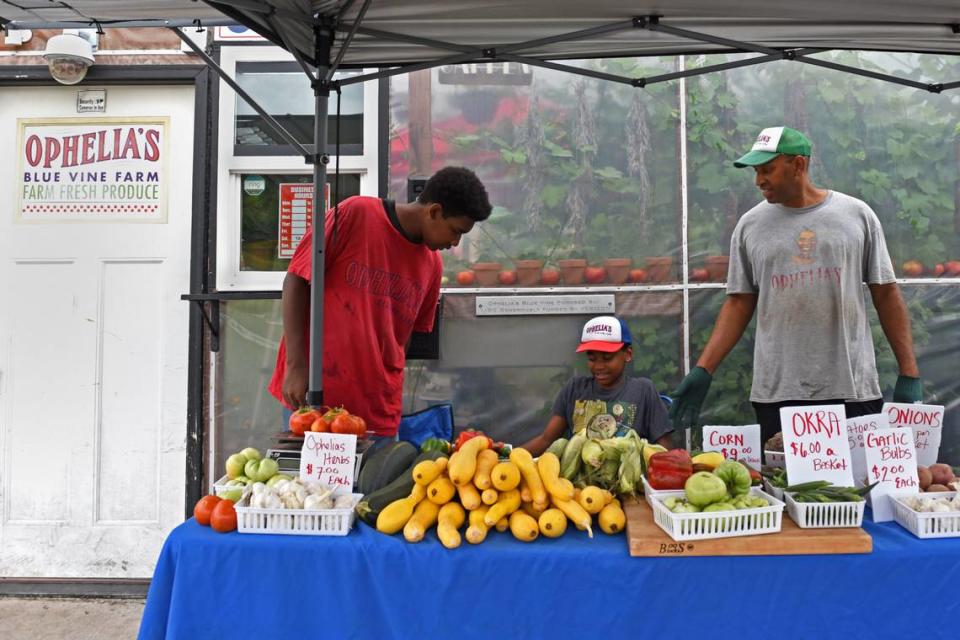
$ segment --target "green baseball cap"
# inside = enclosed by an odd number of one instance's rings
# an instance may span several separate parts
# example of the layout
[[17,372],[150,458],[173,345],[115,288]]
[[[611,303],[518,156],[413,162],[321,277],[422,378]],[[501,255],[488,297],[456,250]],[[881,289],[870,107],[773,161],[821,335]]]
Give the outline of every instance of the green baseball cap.
[[734,166],[739,168],[762,165],[782,154],[791,155],[810,156],[812,145],[809,139],[803,134],[796,130],[786,127],[771,127],[762,130],[758,136],[751,150],[734,162]]

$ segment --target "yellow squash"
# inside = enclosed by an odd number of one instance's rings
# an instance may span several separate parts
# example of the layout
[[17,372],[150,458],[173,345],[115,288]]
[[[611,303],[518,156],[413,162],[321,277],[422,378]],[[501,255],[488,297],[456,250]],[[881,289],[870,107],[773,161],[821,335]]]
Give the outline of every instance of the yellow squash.
[[591,526],[592,522],[590,515],[576,502],[572,500],[568,501],[553,499],[553,504],[565,514],[570,521],[574,523],[577,528],[588,532],[588,536],[592,539],[592,530]]
[[624,529],[626,520],[624,511],[616,504],[611,503],[604,507],[600,512],[598,518],[598,522],[601,529],[604,533],[611,534],[616,534]]
[[456,489],[459,496],[460,502],[464,508],[471,511],[479,507],[482,503],[481,495],[475,486],[471,482],[463,485],[457,485]]
[[483,505],[469,512],[468,521],[468,527],[465,533],[466,540],[472,544],[480,544],[485,538],[489,528],[484,521],[484,517],[489,509],[487,505]]
[[547,494],[539,473],[530,453],[526,450],[518,447],[511,450],[509,458],[518,468],[532,495],[533,502],[543,504],[547,503]]
[[498,521],[508,516],[519,508],[521,503],[520,494],[519,490],[513,488],[513,490],[502,492],[499,497],[497,503],[490,507],[485,516],[484,520],[488,527],[496,525]]
[[540,531],[545,537],[556,538],[563,535],[567,526],[567,517],[562,511],[556,508],[550,508],[541,513],[538,520],[538,524]]
[[441,507],[438,516],[437,535],[441,542],[446,548],[451,549],[458,547],[461,543],[461,536],[458,530],[463,524],[465,520],[465,513],[463,507],[459,504],[455,502],[448,502]]
[[465,484],[472,481],[476,470],[477,462],[477,458],[480,451],[487,448],[488,442],[486,437],[481,436],[470,439],[463,443],[457,453],[455,459],[451,459],[448,465],[448,474],[453,483],[457,485]]
[[588,513],[592,515],[597,514],[607,505],[607,492],[595,486],[586,486],[580,493],[577,499],[577,503]]
[[517,488],[520,482],[521,476],[519,468],[513,463],[509,461],[506,461],[496,464],[491,473],[491,480],[494,488],[499,492],[508,491]]
[[567,500],[573,499],[574,489],[572,483],[568,480],[560,478],[560,462],[556,455],[550,452],[546,452],[539,457],[536,463],[537,470],[547,492],[558,499]]
[[539,534],[538,522],[535,518],[521,510],[517,510],[510,515],[509,520],[510,530],[516,539],[526,542],[530,542],[536,539]]
[[699,464],[707,466],[712,470],[717,468],[725,459],[721,453],[713,451],[715,452],[705,452],[693,457],[690,461],[694,464]]
[[415,507],[422,501],[423,495],[419,496],[415,494],[411,494],[410,496],[396,500],[383,509],[377,516],[376,527],[378,531],[390,535],[394,534],[402,530],[412,515]]
[[496,452],[490,449],[484,449],[478,454],[477,459],[476,471],[474,475],[474,484],[480,491],[484,491],[492,487],[491,472],[498,462],[499,458]]
[[496,503],[498,499],[499,493],[497,490],[491,488],[483,491],[481,495],[481,500],[484,505],[490,506]]
[[412,515],[403,528],[404,538],[409,542],[418,542],[422,540],[427,530],[436,523],[440,508],[440,506],[428,500],[424,500],[418,503]]

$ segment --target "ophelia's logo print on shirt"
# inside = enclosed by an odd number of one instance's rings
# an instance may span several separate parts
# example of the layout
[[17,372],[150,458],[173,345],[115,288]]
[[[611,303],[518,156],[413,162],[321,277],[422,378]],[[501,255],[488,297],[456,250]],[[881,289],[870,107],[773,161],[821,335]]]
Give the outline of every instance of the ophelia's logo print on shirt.
[[808,265],[814,263],[817,244],[817,237],[814,231],[805,228],[799,234],[797,240],[798,253],[793,256],[793,262],[797,264]]

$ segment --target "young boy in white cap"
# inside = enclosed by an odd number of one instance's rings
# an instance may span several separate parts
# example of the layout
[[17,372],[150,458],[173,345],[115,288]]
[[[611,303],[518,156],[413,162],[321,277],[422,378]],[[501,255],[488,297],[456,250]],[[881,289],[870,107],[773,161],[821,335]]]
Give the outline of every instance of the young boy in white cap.
[[587,355],[589,376],[574,376],[559,393],[554,402],[551,417],[544,432],[520,446],[538,456],[560,437],[568,437],[588,427],[602,431],[615,423],[615,432],[604,435],[623,435],[630,428],[649,441],[672,447],[672,427],[665,406],[652,382],[646,378],[628,376],[625,367],[632,359],[632,338],[626,322],[614,316],[600,316],[591,319],[583,327],[580,344],[576,351]]

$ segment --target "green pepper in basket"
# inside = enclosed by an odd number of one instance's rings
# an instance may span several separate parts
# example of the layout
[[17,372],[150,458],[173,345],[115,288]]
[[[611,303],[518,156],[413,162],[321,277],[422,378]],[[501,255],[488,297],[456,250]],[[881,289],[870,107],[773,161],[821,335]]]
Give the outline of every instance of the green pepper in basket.
[[435,438],[429,438],[422,443],[420,449],[421,452],[437,451],[444,454],[448,454],[451,448],[451,444],[443,439]]

